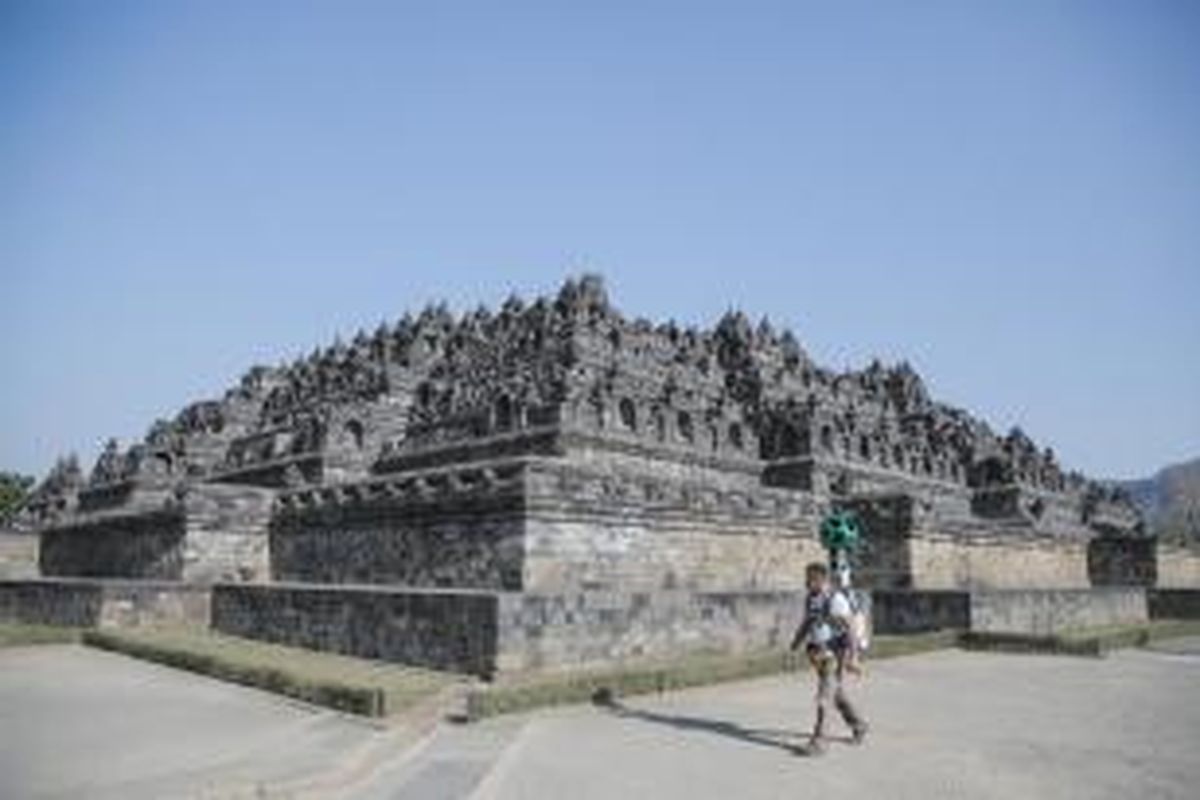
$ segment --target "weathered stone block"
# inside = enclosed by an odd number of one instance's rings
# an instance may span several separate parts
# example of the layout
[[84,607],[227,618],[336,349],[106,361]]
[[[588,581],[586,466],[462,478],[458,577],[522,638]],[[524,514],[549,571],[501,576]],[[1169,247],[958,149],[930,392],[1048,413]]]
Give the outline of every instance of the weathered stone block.
[[167,624],[208,627],[210,602],[208,586],[165,581],[70,578],[41,579],[0,581],[0,620],[10,622],[78,627],[132,627]]
[[1200,619],[1200,589],[1163,589],[1148,590],[1147,594],[1150,616],[1155,619]]
[[1071,629],[1146,622],[1149,618],[1146,591],[1138,587],[1108,587],[1076,590],[1002,590],[970,592],[971,630],[985,632],[1012,632],[1048,635]]
[[1117,537],[1099,537],[1088,542],[1088,569],[1091,583],[1096,586],[1154,586],[1157,582],[1158,561],[1156,557],[1157,542],[1151,538]]
[[971,593],[960,590],[873,590],[871,594],[872,600],[872,622],[876,634],[905,634],[945,629],[966,630],[971,626]]
[[0,579],[15,579],[37,577],[38,571],[39,536],[33,534],[12,532],[0,529]]
[[803,616],[803,593],[796,591],[765,591],[691,592],[685,591],[627,592],[616,591],[569,594],[504,594],[500,600],[498,669],[503,672],[594,667],[647,659],[660,659],[700,653],[728,654],[786,646]]
[[181,508],[136,514],[107,514],[69,525],[44,530],[41,537],[40,568],[43,575],[71,577],[111,577],[177,580],[183,578],[184,550],[186,520]]
[[1194,548],[1177,546],[1158,541],[1155,551],[1155,567],[1156,585],[1163,588],[1200,589],[1200,551]]
[[205,484],[164,506],[132,511],[112,510],[77,516],[66,524],[47,528],[41,532],[40,572],[47,576],[150,579],[201,582],[220,580],[264,580],[268,569],[267,530],[274,492],[248,487]]
[[498,594],[490,592],[462,590],[409,590],[380,587],[343,587],[277,583],[268,585],[218,584],[212,590],[212,626],[217,631],[289,645],[486,676],[495,673]]

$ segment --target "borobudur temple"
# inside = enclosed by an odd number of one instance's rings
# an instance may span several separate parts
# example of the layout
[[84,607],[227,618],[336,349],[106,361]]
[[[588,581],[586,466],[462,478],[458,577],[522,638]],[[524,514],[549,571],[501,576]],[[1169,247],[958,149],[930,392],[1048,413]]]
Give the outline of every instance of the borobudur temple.
[[821,517],[836,507],[854,509],[865,524],[869,546],[858,555],[856,581],[875,592],[876,625],[898,630],[935,626],[1043,626],[1145,615],[1144,588],[1159,585],[1200,586],[1200,558],[1157,546],[1127,498],[1059,465],[1053,453],[1016,429],[1002,436],[970,413],[932,400],[918,374],[905,364],[837,373],[814,363],[793,335],[732,311],[706,330],[628,319],[611,305],[601,279],[590,276],[565,282],[557,295],[456,316],[435,306],[286,366],[253,368],[220,399],[193,403],[125,450],[110,441],[87,476],[72,457],[60,461],[25,504],[24,521],[40,531],[40,578],[0,585],[0,615],[26,620],[88,625],[181,621],[248,637],[484,675],[767,647],[786,641],[799,615],[804,564],[825,557],[815,536]]

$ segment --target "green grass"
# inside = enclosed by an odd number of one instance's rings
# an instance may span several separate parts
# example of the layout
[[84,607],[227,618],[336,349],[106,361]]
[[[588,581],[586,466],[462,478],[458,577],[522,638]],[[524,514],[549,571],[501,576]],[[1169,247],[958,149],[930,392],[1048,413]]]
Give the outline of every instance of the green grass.
[[[615,697],[666,691],[789,672],[807,666],[802,656],[777,649],[731,656],[725,655],[695,656],[664,662],[646,662],[622,667],[502,678],[493,684],[471,690],[467,699],[467,716],[471,720],[547,706],[587,702],[604,696]],[[870,660],[900,656],[955,646],[957,635],[953,630],[906,636],[879,636],[872,644]]]
[[464,680],[458,675],[243,639],[200,629],[164,628],[87,630],[81,638],[85,644],[244,685],[251,686],[342,711],[372,717],[396,715]]
[[0,623],[0,648],[5,647],[50,644],[70,643],[79,641],[79,631],[73,628],[14,623]]
[[[565,673],[551,673],[502,678],[493,684],[472,689],[468,694],[467,713],[471,720],[543,707],[671,690],[795,671],[806,664],[794,654],[773,650],[733,656],[697,656],[668,662],[635,664],[617,668]],[[1122,647],[1143,646],[1158,639],[1200,634],[1200,620],[1160,620],[1147,623],[1065,631],[1052,636],[1033,636],[1022,634],[971,634],[953,630],[907,635],[875,636],[866,666],[877,660],[957,647],[991,651],[1101,657],[1109,650]]]
[[980,632],[972,631],[961,634],[958,645],[964,649],[975,651],[1084,656],[1093,657],[1101,657],[1106,652],[1096,637],[1080,637],[1070,638],[1055,634],[1045,635],[1036,635],[1021,633],[997,632]]
[[[467,679],[457,675],[259,642],[198,629],[144,628],[82,631],[84,643],[357,714],[378,717],[399,713]],[[594,699],[652,693],[791,672],[806,666],[799,655],[773,650],[734,655],[698,655],[665,662],[642,662],[605,669],[516,675],[467,690],[467,719],[472,720],[555,705],[590,702]],[[967,633],[948,631],[875,638],[867,663],[871,661],[955,647],[990,651],[1102,656],[1113,648],[1144,646],[1156,640],[1179,636],[1200,635],[1200,620],[1158,620],[1147,623],[1069,630],[1050,636]],[[79,640],[81,633],[75,629],[0,624],[0,646]]]
[[1200,620],[1184,620],[1162,619],[1145,623],[1123,624],[1076,629],[1070,629],[1060,632],[1059,636],[1067,640],[1096,639],[1104,649],[1145,646],[1157,640],[1182,636],[1200,635]]
[[1200,635],[1200,620],[1155,620],[1144,623],[1119,624],[1062,630],[1052,635],[1039,635],[973,632],[962,634],[961,645],[967,649],[1004,652],[1041,653],[1102,657],[1110,650],[1131,647],[1144,647],[1157,640],[1179,636]]

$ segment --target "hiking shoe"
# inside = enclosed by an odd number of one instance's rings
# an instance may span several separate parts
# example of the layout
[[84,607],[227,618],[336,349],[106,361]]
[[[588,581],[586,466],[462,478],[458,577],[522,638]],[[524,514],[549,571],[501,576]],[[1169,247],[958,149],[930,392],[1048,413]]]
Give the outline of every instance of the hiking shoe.
[[826,745],[824,739],[817,737],[811,737],[807,743],[798,748],[798,753],[805,756],[812,757],[823,756],[826,752]]

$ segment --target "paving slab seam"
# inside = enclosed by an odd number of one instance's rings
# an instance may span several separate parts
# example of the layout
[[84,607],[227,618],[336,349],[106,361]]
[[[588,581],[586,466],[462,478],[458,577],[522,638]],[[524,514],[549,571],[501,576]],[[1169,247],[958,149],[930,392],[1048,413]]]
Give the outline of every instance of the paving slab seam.
[[299,709],[322,718],[335,717],[355,725],[379,731],[385,731],[397,723],[382,719],[368,717],[312,703],[303,699],[216,677],[200,672],[180,668],[116,651],[93,647],[82,643],[74,643],[65,646],[82,648],[90,652],[134,662],[150,669],[167,674],[184,674],[213,684],[231,688],[235,691],[273,700],[281,704]]
[[467,800],[488,800],[495,795],[505,777],[514,766],[530,738],[529,732],[536,720],[530,717],[523,722],[512,740],[495,761],[492,766],[483,776],[472,792],[468,795]]
[[394,767],[410,762],[426,750],[434,739],[439,726],[447,716],[448,707],[461,703],[461,688],[452,688],[412,710],[373,741],[369,741],[342,758],[336,767],[325,772],[321,776],[291,783],[276,784],[271,788],[283,792],[286,797],[304,798],[346,797],[375,778],[386,767]]

